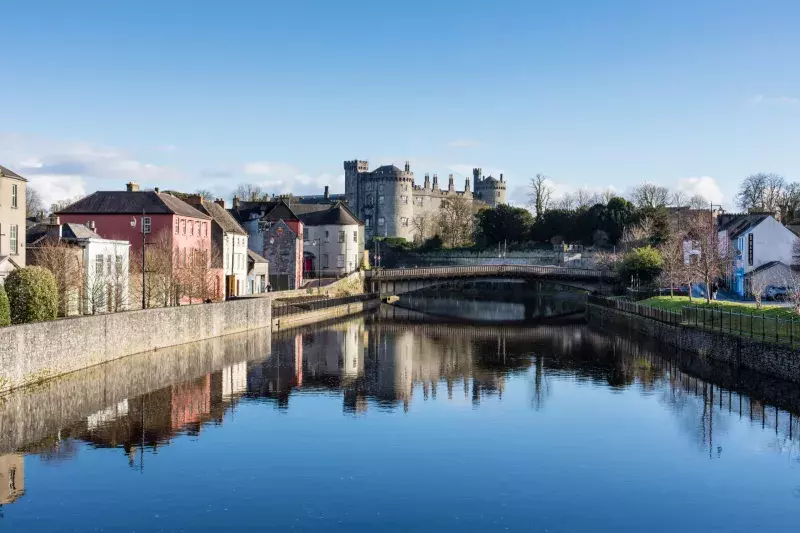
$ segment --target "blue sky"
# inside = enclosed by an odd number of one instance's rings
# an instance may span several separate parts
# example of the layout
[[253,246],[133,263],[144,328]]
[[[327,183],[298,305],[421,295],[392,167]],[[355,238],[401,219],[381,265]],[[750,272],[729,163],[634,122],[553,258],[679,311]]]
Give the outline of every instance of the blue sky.
[[588,0],[540,1],[268,2],[103,2],[3,2],[3,45],[0,49],[0,163],[25,174],[48,201],[100,189],[118,189],[131,178],[145,186],[194,190],[202,186],[226,197],[241,182],[261,183],[268,192],[318,193],[328,182],[334,191],[343,191],[343,159],[364,158],[373,166],[410,160],[420,182],[424,173],[456,174],[459,185],[472,166],[506,174],[513,200],[524,204],[527,179],[539,172],[549,175],[559,193],[579,187],[626,190],[638,182],[652,181],[731,203],[738,182],[749,173],[768,170],[800,181],[800,74],[798,69],[800,2]]

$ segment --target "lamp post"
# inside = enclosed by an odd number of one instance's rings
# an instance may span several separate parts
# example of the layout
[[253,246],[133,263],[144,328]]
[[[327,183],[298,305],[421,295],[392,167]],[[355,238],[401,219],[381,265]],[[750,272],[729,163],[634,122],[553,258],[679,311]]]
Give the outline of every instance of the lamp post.
[[[142,246],[142,266],[141,264],[142,272],[142,309],[146,309],[145,283],[146,245],[146,235],[144,222],[145,214],[143,209],[141,220]],[[130,224],[131,228],[135,229],[137,222],[135,217],[131,217]]]
[[[719,204],[715,204],[712,202],[710,202],[710,215],[711,219],[710,230],[710,240],[709,244],[714,247],[719,248],[718,244],[714,238],[715,230],[715,223],[714,208],[717,207],[720,214],[724,213],[723,205]],[[706,291],[714,295],[711,291],[711,287],[706,287]],[[730,245],[726,245],[726,248]],[[690,290],[691,292],[691,285]]]
[[321,285],[321,269],[320,271],[321,263],[321,257],[320,253],[321,247],[321,238],[317,238],[312,241],[312,245],[316,245],[318,250],[317,257],[317,272],[318,290]]

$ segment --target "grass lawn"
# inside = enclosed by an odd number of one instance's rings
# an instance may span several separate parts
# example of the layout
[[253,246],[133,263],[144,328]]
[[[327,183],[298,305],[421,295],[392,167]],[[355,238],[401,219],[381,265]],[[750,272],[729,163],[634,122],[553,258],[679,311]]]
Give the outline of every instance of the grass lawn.
[[754,302],[744,302],[712,301],[709,305],[704,298],[693,298],[691,302],[687,296],[675,296],[673,299],[668,296],[654,297],[638,302],[641,305],[645,305],[665,309],[672,311],[679,312],[683,307],[690,306],[696,306],[717,309],[726,312],[731,311],[734,313],[755,314],[760,315],[763,313],[766,317],[775,317],[787,319],[798,318],[792,307],[787,307],[771,305],[763,305],[761,310],[757,310]]

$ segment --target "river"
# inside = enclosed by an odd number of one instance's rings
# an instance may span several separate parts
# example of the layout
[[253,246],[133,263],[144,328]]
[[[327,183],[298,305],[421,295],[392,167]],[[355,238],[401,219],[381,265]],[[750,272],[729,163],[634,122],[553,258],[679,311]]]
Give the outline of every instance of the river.
[[647,341],[589,328],[576,319],[537,320],[563,304],[536,304],[536,313],[497,307],[504,324],[472,323],[474,302],[453,322],[442,319],[443,303],[406,302],[406,308],[384,307],[376,314],[284,333],[254,332],[117,361],[0,398],[0,530],[31,533],[66,531],[513,531],[790,532],[800,528],[799,390],[796,386],[710,366],[694,358],[661,350]]

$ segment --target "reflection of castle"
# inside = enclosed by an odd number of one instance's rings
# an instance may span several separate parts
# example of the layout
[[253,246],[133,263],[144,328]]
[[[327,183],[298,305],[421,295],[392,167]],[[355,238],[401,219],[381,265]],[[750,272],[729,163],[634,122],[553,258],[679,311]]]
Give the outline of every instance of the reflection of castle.
[[25,492],[24,481],[24,457],[19,454],[9,454],[0,456],[0,505],[13,503],[21,497]]

